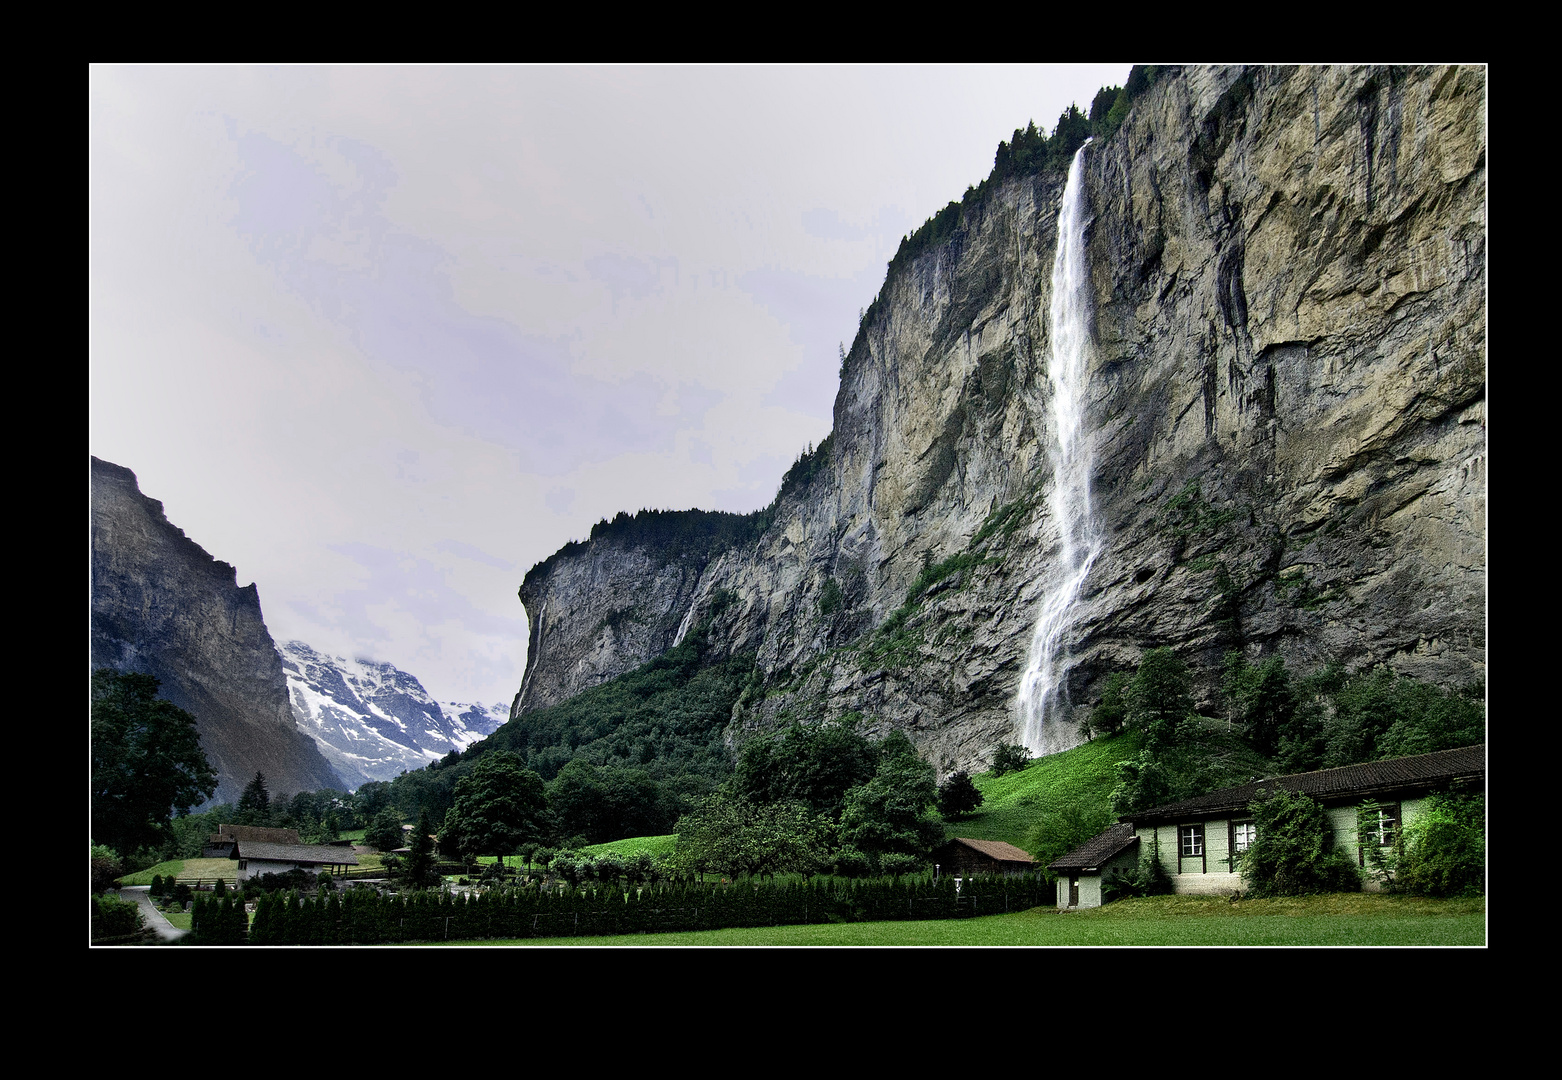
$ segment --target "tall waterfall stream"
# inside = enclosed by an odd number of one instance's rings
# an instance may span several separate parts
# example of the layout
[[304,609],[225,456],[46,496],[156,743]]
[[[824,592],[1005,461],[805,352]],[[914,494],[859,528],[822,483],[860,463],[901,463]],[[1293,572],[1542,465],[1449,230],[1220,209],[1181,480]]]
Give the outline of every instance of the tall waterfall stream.
[[1053,483],[1048,502],[1049,516],[1059,533],[1054,582],[1043,600],[1032,637],[1027,665],[1017,696],[1024,745],[1034,754],[1058,751],[1070,743],[1066,686],[1068,638],[1075,616],[1075,602],[1102,544],[1099,525],[1094,516],[1090,489],[1093,455],[1085,425],[1084,404],[1090,347],[1088,267],[1084,247],[1086,212],[1082,175],[1085,148],[1079,148],[1071,164],[1058,217],[1058,240],[1051,280],[1049,381],[1051,385]]

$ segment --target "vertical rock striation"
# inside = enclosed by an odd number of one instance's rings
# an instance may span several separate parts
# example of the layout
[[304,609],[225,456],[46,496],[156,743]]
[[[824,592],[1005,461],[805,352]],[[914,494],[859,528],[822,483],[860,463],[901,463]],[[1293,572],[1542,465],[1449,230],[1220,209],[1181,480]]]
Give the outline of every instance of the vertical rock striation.
[[[1485,676],[1485,71],[1479,68],[1207,68],[1163,71],[1112,136],[1092,144],[1084,159],[1093,344],[1084,398],[1095,464],[1091,487],[1103,545],[1076,604],[1060,698],[1078,708],[1098,698],[1100,679],[1160,644],[1177,648],[1212,693],[1225,650],[1282,654],[1295,669],[1376,663],[1448,686]],[[963,204],[958,229],[893,272],[863,323],[843,371],[833,427],[806,484],[786,488],[756,529],[694,567],[662,556],[628,530],[562,551],[530,574],[521,593],[533,626],[527,683],[512,713],[549,705],[665,650],[691,603],[721,648],[755,651],[766,687],[738,704],[730,734],[855,710],[906,733],[935,760],[976,767],[1020,731],[1014,701],[1040,604],[1063,575],[1051,496],[1050,282],[1063,177],[1049,174],[1005,180]],[[608,610],[640,597],[654,632],[606,637]]]
[[148,673],[161,681],[160,695],[195,716],[203,750],[220,779],[215,802],[235,802],[256,772],[264,773],[273,796],[345,786],[313,744],[295,725],[280,657],[263,621],[256,586],[237,587],[235,567],[214,559],[165,518],[161,503],[141,495],[132,471],[94,457],[91,461],[92,562],[91,667]]

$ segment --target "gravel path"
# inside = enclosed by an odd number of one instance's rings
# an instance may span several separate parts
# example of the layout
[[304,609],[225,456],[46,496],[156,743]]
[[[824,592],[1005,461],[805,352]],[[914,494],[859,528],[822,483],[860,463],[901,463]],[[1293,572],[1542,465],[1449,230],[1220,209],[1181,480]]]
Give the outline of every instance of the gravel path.
[[119,892],[121,899],[133,900],[138,903],[146,925],[156,932],[163,943],[175,942],[186,935],[188,931],[173,926],[161,912],[157,910],[149,895],[149,886],[127,886],[121,888]]

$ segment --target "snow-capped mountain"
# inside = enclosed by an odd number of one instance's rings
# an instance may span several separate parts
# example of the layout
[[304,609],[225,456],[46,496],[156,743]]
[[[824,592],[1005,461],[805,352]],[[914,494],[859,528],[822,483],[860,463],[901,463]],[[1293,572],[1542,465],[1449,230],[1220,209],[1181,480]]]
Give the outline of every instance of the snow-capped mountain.
[[279,647],[297,728],[313,738],[324,756],[352,789],[370,780],[389,780],[404,771],[423,767],[492,733],[508,719],[509,706],[435,702],[416,678],[388,663],[324,655],[301,641],[288,641]]

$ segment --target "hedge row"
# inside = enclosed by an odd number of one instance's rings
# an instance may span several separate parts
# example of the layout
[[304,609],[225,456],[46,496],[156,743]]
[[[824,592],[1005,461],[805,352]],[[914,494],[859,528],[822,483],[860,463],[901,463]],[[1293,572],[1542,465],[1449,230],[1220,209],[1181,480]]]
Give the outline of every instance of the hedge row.
[[811,883],[741,882],[733,885],[677,884],[625,891],[606,887],[561,890],[526,887],[462,896],[432,891],[385,897],[370,889],[353,888],[336,895],[300,900],[296,893],[275,893],[260,900],[248,937],[249,944],[320,945],[612,935],[831,922],[963,918],[1026,909],[1053,902],[1053,891],[1040,876],[966,878],[958,895],[953,879],[816,880]]

